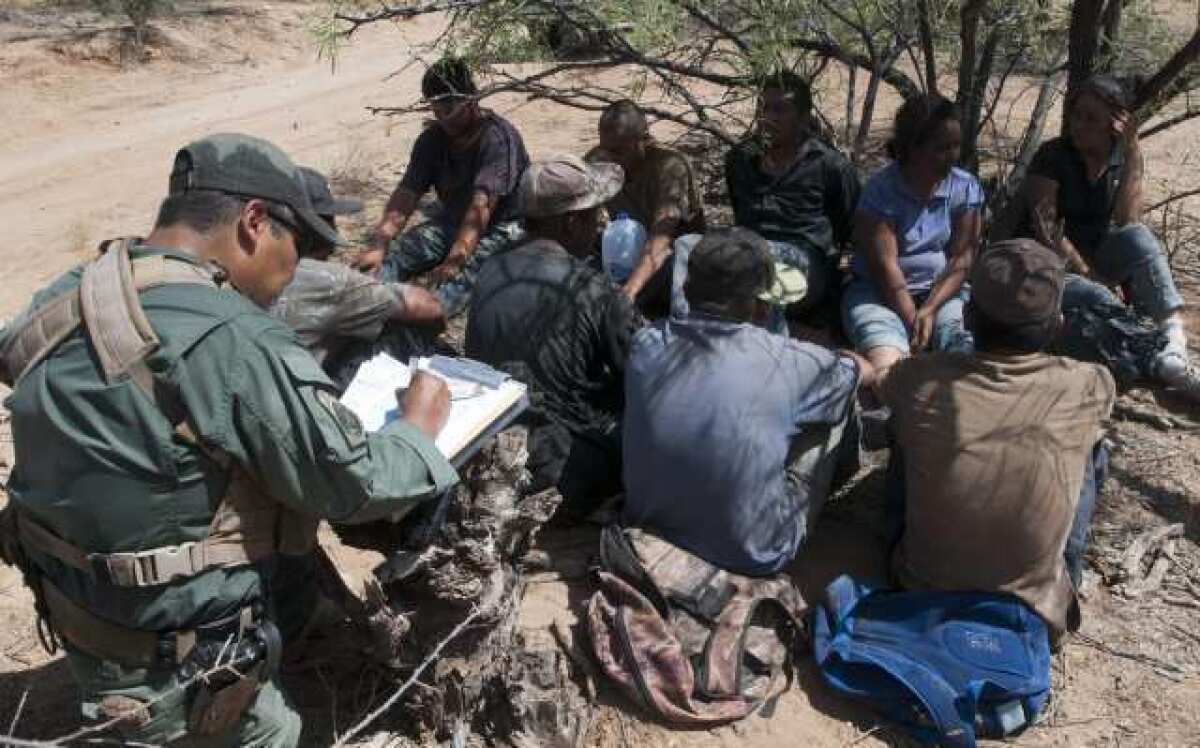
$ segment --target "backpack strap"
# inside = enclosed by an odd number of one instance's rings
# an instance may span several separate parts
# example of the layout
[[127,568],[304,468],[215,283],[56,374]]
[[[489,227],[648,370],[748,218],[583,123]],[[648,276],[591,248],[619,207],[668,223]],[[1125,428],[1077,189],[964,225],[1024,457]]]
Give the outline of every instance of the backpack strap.
[[[749,584],[742,583],[738,592],[727,604],[715,624],[704,650],[698,681],[701,691],[712,698],[746,697],[741,665],[747,645],[747,635],[760,610],[765,606],[775,608],[798,635],[805,630],[803,600],[790,582],[777,578],[751,580]],[[785,668],[789,673],[782,690],[790,687],[791,676],[790,668]],[[776,694],[772,693],[762,698],[767,700]]]
[[153,377],[145,363],[146,358],[159,348],[160,342],[139,301],[129,254],[130,240],[119,240],[102,245],[102,255],[84,269],[79,288],[82,317],[96,352],[106,381],[110,382],[128,373],[142,390],[153,395]]
[[82,321],[79,293],[72,291],[59,295],[40,307],[24,320],[23,324],[9,335],[4,349],[0,351],[0,381],[14,388],[27,372],[43,359],[76,330]]
[[[6,383],[14,387],[37,364],[49,355],[81,325],[90,319],[89,334],[99,330],[104,332],[92,335],[108,382],[125,370],[130,373],[136,383],[154,399],[152,381],[143,359],[157,348],[157,338],[145,317],[136,293],[167,283],[191,283],[218,287],[223,280],[218,270],[156,255],[130,260],[129,249],[138,240],[122,238],[101,242],[102,257],[86,267],[79,287],[59,295],[32,312],[17,329],[10,331],[7,344],[0,354],[0,369],[7,371]],[[140,361],[135,353],[142,352]]]
[[[814,655],[826,681],[839,680],[826,663],[831,658],[838,658],[843,664],[873,666],[884,672],[921,703],[935,730],[930,736],[954,748],[975,748],[974,725],[964,721],[956,705],[958,694],[940,675],[903,655],[854,638],[850,618],[858,604],[873,592],[872,588],[857,581],[848,575],[841,575],[827,586],[824,604],[815,611]],[[831,684],[840,690],[855,693],[868,700],[873,695],[839,681]]]
[[940,675],[916,662],[893,651],[880,648],[862,641],[855,641],[848,647],[836,648],[836,656],[847,664],[874,666],[887,673],[920,702],[934,727],[932,735],[942,744],[955,748],[976,748],[974,725],[963,720],[956,705],[958,694]]

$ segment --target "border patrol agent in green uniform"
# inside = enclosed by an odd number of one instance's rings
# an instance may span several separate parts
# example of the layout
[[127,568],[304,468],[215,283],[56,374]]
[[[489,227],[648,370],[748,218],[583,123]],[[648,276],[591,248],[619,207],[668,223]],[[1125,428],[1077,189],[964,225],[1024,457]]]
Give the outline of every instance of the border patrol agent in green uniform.
[[280,652],[270,580],[279,555],[311,551],[319,519],[358,523],[401,513],[451,487],[458,476],[432,443],[449,411],[449,394],[441,381],[427,375],[413,380],[400,405],[405,416],[372,435],[337,401],[332,384],[287,328],[262,311],[290,280],[298,259],[319,237],[337,243],[337,233],[315,215],[292,161],[271,143],[241,135],[213,135],[179,150],[155,228],[146,241],[110,240],[99,259],[67,273],[35,296],[32,305],[0,332],[0,380],[15,388],[5,404],[11,412],[17,460],[8,487],[11,499],[0,520],[3,557],[21,569],[38,602],[39,631],[50,647],[61,642],[81,691],[85,716],[114,721],[127,739],[160,744],[189,734],[206,744],[294,746],[301,721],[283,698],[275,674]]

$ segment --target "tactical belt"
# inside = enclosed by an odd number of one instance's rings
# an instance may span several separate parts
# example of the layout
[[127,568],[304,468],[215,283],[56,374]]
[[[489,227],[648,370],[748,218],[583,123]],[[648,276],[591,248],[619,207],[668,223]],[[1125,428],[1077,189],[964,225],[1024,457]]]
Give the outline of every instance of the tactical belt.
[[55,558],[67,565],[89,574],[99,581],[121,587],[143,587],[164,584],[179,578],[190,577],[209,569],[249,564],[275,555],[276,545],[273,539],[256,542],[239,539],[208,538],[193,542],[135,552],[113,553],[90,553],[60,538],[28,516],[28,512],[18,511],[17,524],[20,541],[25,547]]
[[74,647],[94,657],[133,667],[147,668],[181,664],[195,646],[199,636],[236,636],[253,620],[252,608],[247,607],[227,619],[196,629],[189,629],[163,633],[130,628],[113,623],[92,613],[69,599],[62,591],[44,577],[41,582],[45,602],[56,632]]

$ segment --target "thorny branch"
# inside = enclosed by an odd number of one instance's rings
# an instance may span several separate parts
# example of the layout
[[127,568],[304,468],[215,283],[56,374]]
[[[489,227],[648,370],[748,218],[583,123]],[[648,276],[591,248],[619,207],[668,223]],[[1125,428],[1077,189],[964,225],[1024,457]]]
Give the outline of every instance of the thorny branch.
[[226,652],[230,650],[236,638],[231,635],[226,640],[214,666],[186,680],[179,682],[156,697],[140,704],[136,709],[117,715],[106,721],[98,724],[85,726],[67,735],[42,741],[30,740],[13,737],[12,735],[0,736],[0,747],[9,746],[16,748],[42,748],[72,745],[77,743],[116,744],[127,746],[136,746],[149,745],[123,740],[116,740],[97,736],[124,721],[129,719],[132,713],[148,711],[150,707],[219,673],[232,673],[241,678],[241,673],[232,668],[228,662],[223,661]]
[[377,708],[339,738],[335,744],[335,748],[346,745],[352,740],[364,729],[392,707],[418,680],[426,668],[438,660],[443,649],[483,613],[484,609],[476,607],[433,649],[425,660],[421,662],[408,679]]

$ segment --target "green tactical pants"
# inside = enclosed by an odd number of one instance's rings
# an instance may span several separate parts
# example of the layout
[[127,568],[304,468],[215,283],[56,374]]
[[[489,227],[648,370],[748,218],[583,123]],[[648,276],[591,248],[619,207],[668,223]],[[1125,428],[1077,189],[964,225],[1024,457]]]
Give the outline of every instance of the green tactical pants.
[[154,744],[164,744],[179,740],[182,746],[239,746],[290,747],[298,744],[301,731],[301,719],[282,693],[277,678],[265,683],[238,726],[227,735],[214,738],[185,737],[192,689],[182,687],[174,669],[142,669],[125,667],[116,663],[97,659],[77,650],[68,649],[67,659],[81,692],[83,716],[103,724],[120,714],[129,715],[113,727],[124,741]]

